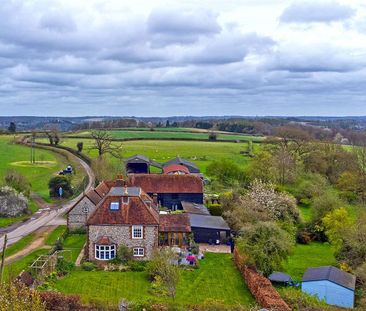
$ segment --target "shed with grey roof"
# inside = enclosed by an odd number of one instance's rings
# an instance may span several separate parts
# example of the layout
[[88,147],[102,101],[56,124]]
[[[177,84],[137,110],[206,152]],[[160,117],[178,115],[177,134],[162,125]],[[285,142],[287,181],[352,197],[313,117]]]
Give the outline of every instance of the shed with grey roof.
[[230,235],[230,228],[223,218],[219,216],[204,215],[198,214],[189,214],[191,229],[194,235],[194,240],[198,243],[207,243],[214,244],[218,242],[221,243],[226,243]]
[[152,160],[145,156],[138,154],[137,154],[130,157],[125,161],[125,165],[126,171],[129,175],[130,173],[139,174],[143,174],[150,173],[150,167],[152,166],[162,170],[163,166],[159,163],[153,160]]
[[321,300],[325,300],[329,304],[348,308],[352,308],[354,305],[354,294],[356,282],[356,277],[351,274],[332,266],[324,266],[320,267],[307,269],[302,278],[302,291],[317,297]]

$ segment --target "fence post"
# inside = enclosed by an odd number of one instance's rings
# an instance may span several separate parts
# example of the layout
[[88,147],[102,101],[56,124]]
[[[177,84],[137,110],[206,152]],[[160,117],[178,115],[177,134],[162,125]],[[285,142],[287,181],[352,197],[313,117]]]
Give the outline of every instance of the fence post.
[[3,274],[5,259],[5,254],[7,243],[7,234],[5,234],[4,239],[3,249],[2,254],[2,258],[0,272],[0,283],[2,283],[3,279]]

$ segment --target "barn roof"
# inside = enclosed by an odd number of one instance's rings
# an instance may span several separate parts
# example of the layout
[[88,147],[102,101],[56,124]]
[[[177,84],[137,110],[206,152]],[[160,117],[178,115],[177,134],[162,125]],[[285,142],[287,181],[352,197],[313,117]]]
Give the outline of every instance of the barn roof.
[[177,175],[155,174],[129,174],[128,185],[133,186],[141,187],[145,192],[150,193],[203,193],[203,184],[202,180],[198,177],[193,175]]
[[126,164],[141,163],[142,163],[160,168],[164,167],[162,165],[162,164],[155,161],[145,156],[140,154],[136,154],[126,159]]
[[189,219],[189,215],[181,213],[183,214],[161,214],[159,218],[160,218],[159,231],[164,232],[184,232],[188,233],[191,232],[190,220]]
[[165,166],[163,170],[165,174],[168,174],[176,172],[184,172],[185,174],[189,174],[190,172],[188,168],[186,166],[178,164],[173,164]]
[[175,158],[168,161],[163,164],[163,167],[165,167],[173,164],[182,165],[187,167],[191,173],[198,173],[200,172],[197,166],[193,163],[189,161],[178,156],[178,157]]
[[307,269],[302,278],[302,282],[316,281],[327,280],[347,288],[355,291],[356,277],[351,274],[332,266],[321,266],[323,267],[311,268]]
[[182,201],[181,203],[184,211],[187,213],[195,214],[210,215],[210,213],[206,206],[202,204],[199,204],[190,202]]
[[[115,191],[115,195],[110,193],[103,198],[94,212],[90,217],[88,221],[88,225],[131,225],[135,224],[148,225],[159,225],[159,214],[151,199],[149,206],[146,202],[144,193],[140,190],[140,195],[120,194],[119,189],[115,188],[111,188]],[[111,202],[118,202],[121,204],[118,210],[111,210],[110,207]],[[131,193],[135,191],[134,188],[127,188],[127,193]],[[122,198],[128,196],[128,202],[124,204]]]
[[211,229],[226,230],[230,230],[230,228],[225,221],[221,216],[213,216],[205,215],[193,214],[189,214],[190,222],[192,227],[202,228]]

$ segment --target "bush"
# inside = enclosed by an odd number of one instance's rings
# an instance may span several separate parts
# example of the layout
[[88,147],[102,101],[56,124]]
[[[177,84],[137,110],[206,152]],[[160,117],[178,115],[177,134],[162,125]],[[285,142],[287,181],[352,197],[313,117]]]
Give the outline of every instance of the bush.
[[120,259],[122,261],[128,261],[133,259],[133,250],[128,247],[124,245],[121,245],[118,249],[118,259]]
[[312,234],[306,230],[301,230],[297,232],[296,237],[296,242],[300,244],[309,244],[311,242],[312,238]]
[[294,243],[293,239],[289,233],[278,227],[275,223],[267,222],[260,222],[253,225],[248,225],[241,233],[240,237],[236,240],[238,249],[241,254],[245,254],[248,264],[254,266],[266,276],[270,274],[275,270],[280,269],[283,261],[287,258],[291,251]]
[[46,310],[39,293],[37,291],[31,290],[22,283],[18,282],[14,282],[10,283],[0,283],[0,310],[34,310],[41,311]]
[[146,270],[147,261],[135,260],[129,260],[127,263],[131,271],[137,272],[141,272]]
[[211,215],[214,216],[222,216],[223,212],[223,209],[220,204],[209,204],[208,207],[208,209]]
[[60,186],[63,190],[63,194],[62,197],[67,198],[71,197],[73,194],[73,190],[71,184],[71,178],[70,176],[66,177],[67,176],[55,176],[50,179],[48,184],[49,188],[50,197],[59,197],[59,190]]
[[5,184],[10,187],[14,189],[18,192],[22,193],[26,196],[29,197],[31,189],[31,185],[29,181],[26,178],[26,177],[14,170],[7,170],[4,177]]
[[40,293],[42,301],[44,302],[47,310],[50,311],[65,311],[82,310],[82,305],[80,301],[80,297],[76,295],[66,295],[59,293],[48,291]]
[[77,149],[78,153],[81,153],[83,149],[83,142],[78,142],[77,145]]
[[64,275],[67,274],[74,269],[75,265],[73,262],[66,261],[64,258],[60,257],[59,257],[57,261],[56,268],[57,272]]
[[85,263],[84,261],[81,265],[81,268],[86,271],[93,271],[97,269],[97,265],[92,262],[85,261]]

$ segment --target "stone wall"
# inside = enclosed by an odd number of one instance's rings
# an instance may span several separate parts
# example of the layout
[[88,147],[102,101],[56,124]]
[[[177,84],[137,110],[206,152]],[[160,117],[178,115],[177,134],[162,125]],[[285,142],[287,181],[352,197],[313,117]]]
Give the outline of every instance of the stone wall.
[[112,240],[117,243],[117,250],[119,245],[124,245],[130,248],[140,247],[144,249],[145,257],[136,257],[136,259],[145,260],[150,259],[152,252],[154,248],[158,247],[158,226],[144,226],[144,239],[132,239],[132,226],[128,225],[90,225],[89,227],[88,244],[89,242],[88,252],[89,260],[95,260],[95,244],[100,237],[107,236]]
[[272,285],[272,283],[266,278],[258,273],[254,270],[245,265],[245,258],[239,254],[236,248],[234,251],[234,257],[235,263],[237,267],[241,273],[250,291],[255,298],[258,304],[262,307],[270,310],[283,311],[291,311],[291,309],[281,297]]
[[[96,207],[90,200],[90,199],[85,196],[70,210],[70,211],[67,215],[67,221],[68,229],[72,231],[78,229],[85,229],[86,227],[86,222],[90,215],[95,211]],[[84,209],[87,209],[88,213],[85,213]]]

